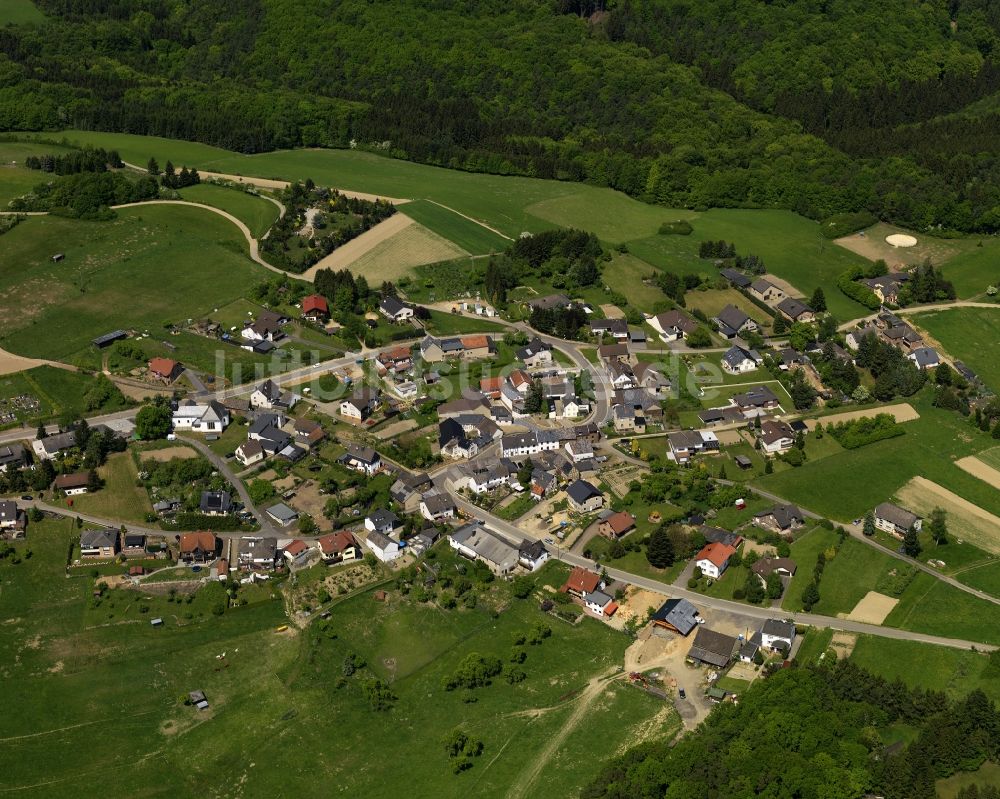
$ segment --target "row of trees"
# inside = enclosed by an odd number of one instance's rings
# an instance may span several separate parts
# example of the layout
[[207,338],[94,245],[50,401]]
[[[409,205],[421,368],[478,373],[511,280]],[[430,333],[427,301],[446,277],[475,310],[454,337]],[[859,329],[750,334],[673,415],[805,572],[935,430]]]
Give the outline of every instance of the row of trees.
[[82,149],[56,154],[44,154],[40,156],[27,156],[24,163],[27,168],[60,175],[77,174],[83,172],[103,172],[111,168],[123,168],[124,164],[116,150],[105,150],[101,148],[83,147]]

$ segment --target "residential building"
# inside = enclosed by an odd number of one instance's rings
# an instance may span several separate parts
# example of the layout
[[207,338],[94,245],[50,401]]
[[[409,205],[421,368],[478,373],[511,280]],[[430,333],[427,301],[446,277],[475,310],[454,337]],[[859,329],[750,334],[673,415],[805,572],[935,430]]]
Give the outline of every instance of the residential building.
[[320,549],[321,559],[329,565],[344,562],[349,562],[359,560],[363,557],[361,547],[352,533],[345,531],[341,531],[320,536],[316,541]]
[[767,578],[772,574],[776,574],[780,577],[785,578],[791,578],[795,573],[797,569],[797,565],[794,560],[787,558],[773,557],[775,558],[762,558],[756,561],[751,567],[751,572],[758,577],[762,585],[766,586]]
[[394,323],[401,323],[412,319],[414,315],[414,309],[406,305],[393,296],[386,296],[380,301],[379,310],[381,314]]
[[361,386],[353,391],[352,395],[341,402],[339,411],[342,416],[361,422],[367,420],[377,408],[379,400],[378,391],[367,386]]
[[617,343],[615,344],[609,344],[598,347],[598,357],[601,362],[606,365],[615,361],[625,364],[632,364],[637,360],[630,351],[627,343]]
[[941,362],[937,352],[933,348],[927,347],[917,347],[907,354],[907,358],[917,365],[917,367],[923,370],[935,369]]
[[365,541],[367,546],[380,561],[386,563],[393,561],[403,554],[401,550],[398,542],[383,533],[372,531],[367,534]]
[[763,415],[763,412],[780,408],[780,400],[768,386],[760,385],[740,394],[734,395],[731,399],[731,403],[740,409],[744,416],[749,419],[759,415]]
[[889,502],[883,502],[874,509],[874,523],[876,528],[889,533],[901,539],[911,527],[919,532],[922,528],[922,521],[920,517],[910,511]]
[[111,528],[96,530],[82,530],[80,536],[80,554],[82,558],[97,559],[101,558],[106,559],[114,558],[120,550],[120,535],[119,530]]
[[732,304],[728,304],[711,321],[715,324],[718,331],[723,337],[730,339],[747,332],[756,332],[758,328],[757,324],[744,312]]
[[211,434],[221,434],[230,423],[231,419],[229,410],[219,402],[212,400],[205,402],[197,402],[193,400],[184,400],[172,413],[172,423],[174,430],[187,430],[193,432]]
[[558,450],[560,446],[560,440],[557,431],[541,430],[518,433],[502,436],[500,446],[502,457],[512,457],[516,458],[535,455],[541,452]]
[[595,591],[584,595],[583,602],[586,608],[596,615],[602,617],[612,617],[617,610],[618,606],[612,597],[601,591]]
[[287,561],[289,566],[297,566],[304,565],[309,558],[312,549],[306,542],[300,539],[294,539],[280,544],[281,556]]
[[390,536],[399,523],[398,517],[392,512],[383,508],[379,508],[370,513],[365,519],[365,528],[369,531],[379,532]]
[[286,527],[290,525],[298,519],[298,513],[293,509],[284,503],[277,503],[265,509],[265,515],[281,527]]
[[430,478],[425,472],[411,473],[400,471],[396,480],[390,488],[390,497],[407,513],[413,513],[418,511],[422,491],[429,489],[432,485]]
[[265,459],[266,455],[262,446],[258,440],[249,439],[237,447],[235,451],[235,459],[245,467],[249,467],[261,462]]
[[778,504],[768,510],[757,513],[753,519],[753,524],[773,532],[784,533],[800,528],[804,523],[805,517],[801,510],[790,504]]
[[598,524],[598,531],[600,535],[614,540],[620,538],[635,529],[636,519],[632,514],[626,511],[619,511],[610,514],[601,520]]
[[250,406],[256,409],[279,410],[291,410],[300,398],[296,393],[283,390],[272,380],[268,379],[254,389],[250,396]]
[[734,547],[719,543],[707,543],[695,557],[695,563],[705,576],[715,579],[719,579],[728,567],[730,558],[737,552]]
[[553,363],[553,355],[551,346],[547,344],[536,336],[527,345],[516,350],[515,354],[515,358],[524,363],[525,367],[532,370],[548,366]]
[[0,500],[0,538],[12,539],[15,538],[23,538],[25,534],[27,523],[27,518],[25,513],[19,509],[14,501]]
[[765,278],[758,278],[749,285],[748,290],[749,294],[759,300],[765,302],[769,302],[783,299],[785,295],[784,291]]
[[148,371],[151,376],[167,384],[171,383],[182,373],[183,369],[180,363],[175,360],[159,357],[154,357],[148,363]]
[[51,460],[55,459],[64,453],[76,447],[76,437],[73,431],[60,433],[51,435],[41,439],[37,439],[32,442],[32,448],[36,455],[42,459]]
[[647,320],[665,344],[682,339],[697,329],[698,323],[689,316],[677,310],[672,310],[654,316]]
[[605,587],[604,583],[600,575],[581,567],[574,567],[560,591],[571,595],[581,599],[586,595]]
[[23,444],[18,443],[0,445],[0,472],[15,471],[24,467],[28,464],[27,452]]
[[199,507],[200,512],[205,515],[216,516],[224,516],[232,513],[232,498],[228,491],[203,491],[201,495]]
[[667,438],[670,458],[679,464],[688,463],[693,456],[700,453],[719,451],[720,443],[716,434],[710,431],[684,430],[668,433]]
[[419,510],[422,516],[429,521],[435,522],[455,517],[455,507],[454,503],[446,493],[425,493],[419,504]]
[[594,486],[586,480],[579,479],[568,486],[566,490],[569,506],[578,513],[590,513],[602,508],[604,500],[603,494]]
[[595,456],[593,446],[588,440],[573,440],[567,442],[564,447],[569,457],[573,463],[578,463],[585,460],[591,459]]
[[267,341],[272,342],[279,340],[284,336],[281,327],[289,320],[279,314],[265,309],[259,313],[255,321],[246,325],[241,332],[241,336],[248,341],[253,342]]
[[205,563],[215,560],[219,545],[219,541],[214,534],[207,532],[192,532],[181,534],[179,549],[179,560],[186,563]]
[[258,571],[269,571],[274,569],[279,559],[277,541],[274,537],[244,536],[239,539],[237,550],[237,561],[240,568]]
[[719,273],[735,287],[741,289],[748,289],[752,282],[751,278],[743,273],[731,268],[722,268]]
[[473,522],[448,535],[449,545],[465,558],[482,562],[496,575],[503,576],[510,574],[518,564],[520,556],[518,549],[501,537],[478,522]]
[[775,454],[787,451],[793,447],[795,442],[795,434],[791,426],[787,422],[776,420],[768,419],[762,422],[758,436],[763,451],[769,454]]
[[741,546],[744,540],[739,534],[723,529],[702,524],[699,528],[699,532],[708,543],[719,543],[737,549]]
[[540,540],[534,540],[524,539],[519,546],[518,551],[518,562],[521,566],[530,571],[536,571],[548,560],[550,556],[548,551]]
[[722,356],[721,363],[722,369],[731,374],[741,374],[758,369],[763,364],[763,359],[757,351],[734,345]]
[[790,651],[795,639],[796,632],[795,623],[774,619],[766,619],[760,630],[761,645],[768,649],[780,649],[786,653]]
[[712,408],[701,411],[698,415],[703,424],[710,427],[719,425],[740,424],[746,424],[747,418],[738,406],[732,405],[720,408]]
[[301,303],[302,317],[308,321],[317,322],[324,322],[328,320],[330,316],[327,300],[322,296],[318,294],[312,294],[303,298]]
[[722,668],[729,664],[737,650],[738,640],[734,637],[717,632],[704,627],[699,627],[687,657],[694,662],[712,666],[718,668]]
[[685,636],[698,626],[700,617],[694,605],[687,600],[674,598],[668,600],[650,617],[653,625],[673,631]]
[[372,448],[353,445],[349,445],[346,452],[337,461],[350,469],[364,473],[367,477],[372,477],[382,469],[382,463],[379,453]]
[[600,338],[605,335],[609,335],[617,340],[624,340],[628,338],[628,326],[627,321],[623,318],[617,318],[613,319],[598,319],[590,321],[590,329],[591,335]]
[[73,496],[87,493],[89,481],[89,472],[77,472],[75,473],[60,475],[56,477],[53,485],[55,490],[60,491],[67,496]]
[[297,442],[312,448],[323,440],[326,434],[321,424],[309,419],[302,418],[294,420],[293,431]]
[[525,304],[532,309],[541,309],[545,310],[555,308],[568,306],[572,304],[571,300],[566,294],[559,293],[539,297],[528,301]]
[[142,533],[130,532],[126,530],[122,537],[122,554],[134,557],[146,555],[147,536]]
[[779,302],[774,308],[777,310],[791,322],[811,322],[815,320],[816,315],[814,310],[800,300],[795,298],[787,297]]

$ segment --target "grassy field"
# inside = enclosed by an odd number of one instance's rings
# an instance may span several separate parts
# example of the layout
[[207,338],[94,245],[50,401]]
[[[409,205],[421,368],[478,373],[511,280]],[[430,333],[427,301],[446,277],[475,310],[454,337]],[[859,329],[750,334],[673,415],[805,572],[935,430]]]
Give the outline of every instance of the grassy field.
[[474,333],[488,333],[495,337],[501,337],[508,328],[497,323],[487,320],[439,311],[430,310],[430,319],[424,322],[428,332],[436,336],[443,336],[462,335]]
[[916,475],[922,475],[992,513],[1000,515],[1000,496],[987,484],[955,467],[951,460],[976,453],[995,444],[989,436],[976,430],[957,414],[932,407],[930,389],[925,389],[910,400],[921,418],[905,423],[903,436],[809,461],[800,468],[777,472],[754,481],[755,485],[838,521],[851,521],[887,499]]
[[83,513],[116,521],[133,522],[144,522],[146,514],[152,511],[151,503],[145,490],[136,486],[137,472],[130,452],[112,454],[104,465],[98,468],[98,474],[105,482],[105,486],[100,491],[73,497],[73,508]]
[[412,273],[414,267],[462,257],[465,253],[462,249],[437,233],[420,224],[411,224],[383,240],[348,264],[347,268],[356,275],[363,275],[375,286],[386,280],[395,281],[401,277]]
[[781,605],[785,610],[798,611],[803,610],[801,596],[806,586],[812,581],[814,568],[820,553],[835,545],[838,537],[835,532],[821,527],[817,527],[801,535],[791,546],[791,557],[797,565],[797,570],[783,596]]
[[480,224],[465,218],[458,213],[432,201],[420,199],[405,204],[399,208],[404,214],[431,231],[453,243],[466,252],[473,255],[482,255],[505,250],[510,244],[510,240],[501,236]]
[[824,629],[810,628],[806,633],[795,657],[796,661],[803,665],[815,662],[827,651],[832,640],[833,634],[833,629]]
[[[574,626],[539,613],[536,600],[511,600],[507,585],[495,583],[483,589],[482,607],[445,610],[390,590],[389,602],[375,603],[370,590],[334,605],[328,626],[275,633],[284,620],[282,602],[267,601],[270,591],[247,596],[260,602],[226,611],[220,585],[199,590],[190,604],[119,590],[94,599],[89,572],[67,580],[63,564],[76,527],[67,520],[36,524],[18,550],[33,549],[32,558],[0,561],[0,583],[5,599],[0,615],[0,651],[7,688],[23,698],[0,719],[6,754],[0,789],[26,796],[66,797],[92,794],[162,796],[182,794],[328,796],[331,782],[355,796],[397,797],[418,781],[423,794],[445,797],[490,796],[520,791],[524,797],[574,795],[596,774],[606,754],[652,736],[672,737],[680,726],[672,708],[617,680],[581,697],[590,679],[620,667],[628,638],[589,618]],[[511,687],[503,678],[473,692],[477,702],[465,703],[461,691],[446,691],[441,683],[470,651],[507,661],[515,638],[542,618],[553,631],[540,645],[526,645],[525,680]],[[453,776],[441,738],[456,726],[484,742],[484,751],[468,772]],[[360,686],[369,676],[386,680],[396,698],[390,711],[377,712],[368,705]],[[203,713],[181,703],[188,691],[204,690],[211,708]],[[273,767],[291,751],[308,753],[309,768]],[[369,664],[362,672],[345,678],[343,664],[350,652]],[[601,729],[602,757],[593,757],[587,730]],[[373,765],[391,744],[394,769]],[[565,570],[557,574],[540,573],[539,582],[560,582]],[[446,552],[438,559],[448,574],[455,566]],[[156,614],[166,621],[157,629],[145,622]]]
[[1000,328],[1000,303],[996,309],[984,308],[957,308],[919,314],[909,317],[917,326],[925,330],[942,345],[949,355],[964,362],[976,372],[984,383],[995,390],[1000,390],[1000,359],[996,358],[997,333]]
[[970,568],[955,575],[956,579],[964,584],[996,596],[1000,597],[1000,562],[994,562]]
[[713,290],[689,292],[686,296],[687,310],[699,309],[710,319],[717,315],[724,307],[731,304],[739,308],[746,314],[760,324],[769,329],[772,321],[770,316],[735,289],[731,288],[722,290]]
[[[233,225],[215,214],[179,206],[153,206],[121,210],[113,222],[90,222],[53,217],[33,217],[5,235],[0,253],[0,310],[6,320],[0,346],[22,355],[63,360],[91,347],[90,339],[119,327],[150,331],[155,336],[167,323],[210,314],[212,309],[242,296],[248,286],[269,274],[248,259],[245,242]],[[66,260],[54,265],[50,256],[57,251],[66,253]]]
[[1000,685],[990,671],[990,657],[982,653],[860,634],[850,659],[863,668],[891,680],[899,679],[912,687],[946,692],[951,699],[957,699],[976,689],[983,690],[994,701],[1000,701]]
[[180,192],[182,199],[212,206],[228,212],[242,221],[256,238],[260,239],[278,218],[279,208],[272,202],[239,189],[205,183],[184,188]]
[[[12,199],[28,193],[37,185],[48,181],[53,177],[38,170],[29,169],[23,166],[25,158],[31,155],[56,154],[68,152],[69,148],[53,145],[42,145],[37,143],[0,140],[0,210],[5,210],[8,202]],[[33,5],[26,1],[22,3],[17,0],[0,3],[0,25],[5,24],[5,15],[12,13],[17,14],[19,8],[34,9]]]
[[980,460],[996,469],[1000,469],[1000,446],[996,446],[980,452],[975,456]]
[[937,795],[940,799],[956,799],[962,789],[971,786],[995,786],[1000,784],[1000,764],[988,761],[974,772],[960,772],[948,778],[939,780],[935,784]]
[[10,24],[40,23],[45,21],[45,16],[35,5],[31,0],[5,0],[0,5],[0,26]]
[[657,306],[665,302],[668,298],[657,286],[643,282],[656,274],[656,270],[644,261],[631,255],[615,253],[610,264],[603,264],[603,281],[613,290],[623,295],[633,307],[646,313],[653,313]]
[[828,560],[820,583],[820,602],[812,608],[814,613],[830,616],[850,613],[861,599],[870,591],[877,590],[882,579],[893,569],[905,568],[905,564],[870,546],[852,539],[847,539],[832,560]]
[[[26,371],[0,376],[0,413],[14,412],[16,420],[5,424],[28,422],[74,416],[78,416],[87,410],[85,396],[96,378],[92,376],[44,365]],[[15,404],[11,399],[21,395],[31,396],[38,400],[38,406],[35,410]],[[112,401],[96,409],[90,409],[91,414],[99,410],[109,412],[127,407],[127,402],[116,402]]]
[[1000,644],[1000,616],[996,612],[996,606],[944,583],[932,576],[921,572],[916,575],[897,605],[884,622],[886,626],[985,643]]

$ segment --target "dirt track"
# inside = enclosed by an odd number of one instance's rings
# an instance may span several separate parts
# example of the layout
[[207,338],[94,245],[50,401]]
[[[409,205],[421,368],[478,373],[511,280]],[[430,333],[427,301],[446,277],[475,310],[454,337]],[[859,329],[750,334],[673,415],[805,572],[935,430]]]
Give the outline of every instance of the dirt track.
[[974,456],[968,456],[955,461],[955,465],[972,475],[989,484],[1000,491],[1000,471],[988,465]]
[[3,375],[27,370],[38,366],[47,365],[70,371],[76,371],[76,368],[69,365],[57,362],[39,359],[34,359],[16,355],[7,351],[0,349],[0,375]]

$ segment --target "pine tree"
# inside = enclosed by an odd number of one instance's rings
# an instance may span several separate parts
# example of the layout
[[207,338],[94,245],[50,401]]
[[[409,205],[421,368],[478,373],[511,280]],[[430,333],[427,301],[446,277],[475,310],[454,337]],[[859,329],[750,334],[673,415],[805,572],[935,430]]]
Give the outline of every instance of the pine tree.
[[764,474],[773,474],[773,464],[772,459],[768,458],[765,463]]
[[824,293],[822,287],[817,287],[814,292],[808,304],[813,310],[818,312],[827,310],[827,306]]
[[939,546],[947,543],[947,532],[946,512],[940,508],[935,508],[931,513],[929,525],[929,532],[932,539]]
[[904,535],[903,544],[903,550],[905,554],[913,558],[918,557],[921,551],[921,547],[916,529],[912,525]]
[[864,535],[870,537],[874,535],[876,530],[874,522],[874,516],[872,511],[870,511],[864,516],[863,533]]
[[649,563],[656,568],[666,568],[674,563],[675,555],[673,544],[664,527],[660,526],[652,533],[647,544],[646,556]]
[[814,606],[820,601],[820,596],[819,589],[815,581],[808,584],[804,590],[802,596],[802,602],[803,606],[806,611],[811,611]]
[[160,170],[156,159],[151,157],[148,162],[147,166],[147,170],[148,174],[154,176],[159,175]]

